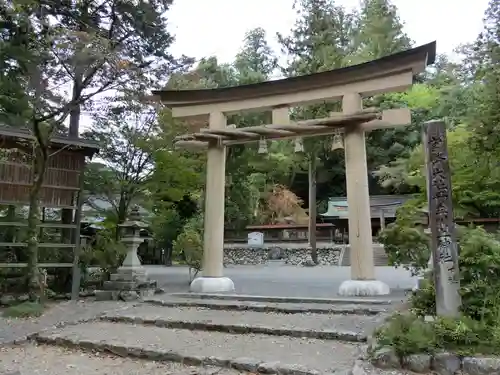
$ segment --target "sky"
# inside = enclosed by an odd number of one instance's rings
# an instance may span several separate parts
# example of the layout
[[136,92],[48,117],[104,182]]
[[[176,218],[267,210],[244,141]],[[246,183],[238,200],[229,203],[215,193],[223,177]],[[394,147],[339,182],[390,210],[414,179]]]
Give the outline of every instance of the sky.
[[[266,30],[269,43],[276,53],[281,52],[275,36],[277,32],[287,34],[295,22],[296,13],[292,8],[293,0],[174,0],[174,4],[168,14],[171,32],[175,34],[176,40],[170,51],[176,56],[184,54],[198,59],[209,56],[216,56],[221,63],[232,62],[242,44],[246,32],[259,26]],[[399,15],[405,26],[405,32],[419,45],[437,40],[437,52],[452,55],[454,49],[460,44],[473,41],[482,29],[482,19],[489,0],[392,0],[399,10]],[[360,0],[337,0],[337,4],[350,8],[357,8]],[[90,126],[91,119],[85,113],[82,118],[82,131]]]
[[[231,62],[241,46],[246,32],[257,27],[265,28],[271,46],[279,53],[279,48],[275,36],[277,32],[286,34],[294,24],[295,12],[292,8],[294,0],[177,0],[169,12],[170,29],[176,36],[176,41],[172,52],[176,55],[184,54],[198,58],[215,55],[220,62]],[[419,45],[437,40],[438,53],[451,54],[456,46],[474,40],[482,28],[482,19],[489,0],[393,0],[393,4],[398,7],[400,18],[404,22],[406,33]],[[360,0],[337,0],[337,4],[342,5],[347,8],[356,8]]]

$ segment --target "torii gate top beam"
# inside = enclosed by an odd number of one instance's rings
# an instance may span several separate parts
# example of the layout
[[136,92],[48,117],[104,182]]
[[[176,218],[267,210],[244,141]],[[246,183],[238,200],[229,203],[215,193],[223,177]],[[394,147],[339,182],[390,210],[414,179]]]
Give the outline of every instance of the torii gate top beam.
[[412,85],[413,76],[424,71],[426,66],[434,63],[436,52],[436,41],[415,48],[365,63],[344,68],[313,74],[247,85],[223,88],[195,90],[175,90],[153,91],[153,96],[168,107],[172,108],[173,117],[182,117],[203,116],[215,112],[221,112],[227,114],[244,111],[261,110],[267,110],[283,106],[292,106],[341,99],[344,94],[351,93],[358,93],[364,96],[369,96],[386,92],[403,91]]

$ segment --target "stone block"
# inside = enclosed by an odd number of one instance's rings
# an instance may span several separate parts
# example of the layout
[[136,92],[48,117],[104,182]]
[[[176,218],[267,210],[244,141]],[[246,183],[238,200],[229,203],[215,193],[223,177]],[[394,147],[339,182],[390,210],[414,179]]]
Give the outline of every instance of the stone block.
[[262,362],[258,360],[253,358],[241,357],[243,358],[237,358],[231,361],[231,367],[237,370],[255,373],[257,372],[259,364]]
[[144,281],[148,280],[148,276],[146,271],[143,267],[137,268],[130,268],[122,267],[117,270],[114,277],[116,281]]
[[95,297],[97,301],[103,301],[118,300],[119,298],[119,291],[109,290],[96,290],[95,293]]
[[474,357],[465,357],[462,361],[462,371],[463,375],[500,375],[500,358]]
[[403,365],[405,368],[418,373],[426,373],[430,372],[432,359],[431,355],[427,354],[413,354],[403,358]]
[[130,281],[105,281],[103,284],[103,289],[106,290],[116,290],[123,291],[134,290],[136,289],[138,284],[136,282]]
[[137,290],[141,299],[148,298],[153,296],[158,293],[156,288],[147,288],[145,289],[141,289]]
[[374,351],[372,355],[372,364],[379,368],[386,369],[392,369],[401,367],[401,361],[392,348],[388,347],[384,347]]
[[130,290],[124,290],[119,293],[119,299],[120,299],[126,302],[137,300],[141,297],[140,296],[136,291]]
[[454,375],[460,370],[461,366],[461,361],[459,357],[455,354],[449,353],[443,352],[445,353],[439,353],[435,355],[432,361],[432,369],[439,375]]

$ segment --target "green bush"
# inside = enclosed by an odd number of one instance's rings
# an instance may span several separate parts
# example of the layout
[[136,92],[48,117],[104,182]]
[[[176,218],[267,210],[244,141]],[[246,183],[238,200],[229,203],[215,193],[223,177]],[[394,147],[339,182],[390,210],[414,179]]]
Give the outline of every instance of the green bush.
[[437,340],[431,326],[420,317],[410,314],[396,314],[388,319],[387,323],[375,332],[378,346],[391,346],[398,356],[402,357],[414,353],[431,352],[435,349]]
[[121,265],[127,253],[127,249],[125,245],[119,241],[116,240],[113,231],[109,229],[105,229],[98,232],[93,242],[82,248],[80,259],[80,264],[82,272],[82,275],[86,275],[88,267],[99,267],[105,280],[109,279],[109,275],[115,272]]
[[[465,316],[477,320],[492,322],[496,321],[500,310],[500,243],[495,235],[487,232],[481,228],[461,228],[459,241],[460,251],[460,293],[462,297],[462,311]],[[419,315],[435,315],[436,311],[435,302],[435,291],[432,278],[432,273],[429,273],[428,278],[420,289],[412,293],[411,300],[412,311]]]
[[400,358],[411,354],[424,353],[432,354],[441,351],[452,351],[460,355],[487,354],[500,354],[500,341],[494,330],[484,322],[475,320],[468,317],[453,318],[439,317],[432,321],[426,321],[421,317],[411,314],[396,314],[389,319],[386,324],[377,330],[375,334],[378,347],[390,346]]
[[[434,285],[431,279],[426,279],[421,282],[420,288],[417,290],[412,292],[410,299],[411,311],[418,316],[422,317],[429,316],[434,316],[436,313],[436,295]],[[432,278],[432,273],[427,276]]]
[[173,243],[174,257],[183,258],[185,262],[189,267],[195,269],[197,273],[202,267],[203,248],[202,233],[203,223],[201,217],[196,216],[189,221],[184,227],[182,232]]
[[423,214],[412,202],[408,202],[397,211],[397,220],[389,225],[378,234],[378,241],[383,245],[389,261],[389,264],[396,267],[402,267],[411,271],[414,276],[427,267],[428,262],[430,255],[430,250],[429,243],[430,239],[429,235],[424,232],[424,227],[415,224],[422,220]]
[[[398,315],[391,318],[386,325],[376,332],[381,345],[392,346],[398,355],[402,356],[413,353],[434,351],[442,349],[451,350],[465,355],[474,353],[489,354],[500,354],[500,242],[497,235],[488,233],[482,228],[467,228],[461,227],[458,232],[458,239],[460,251],[460,292],[462,299],[462,316],[457,319],[438,317],[434,322],[424,322],[424,316],[436,316],[435,291],[431,272],[427,272],[426,277],[419,290],[413,292],[410,298],[411,314],[404,316]],[[391,237],[393,239],[407,238],[400,235]],[[397,242],[392,244],[397,247]]]
[[477,320],[495,321],[498,316],[498,311],[500,307],[500,244],[497,235],[488,233],[483,228],[466,228],[460,236],[460,262],[461,292],[463,303],[463,313],[467,316]]

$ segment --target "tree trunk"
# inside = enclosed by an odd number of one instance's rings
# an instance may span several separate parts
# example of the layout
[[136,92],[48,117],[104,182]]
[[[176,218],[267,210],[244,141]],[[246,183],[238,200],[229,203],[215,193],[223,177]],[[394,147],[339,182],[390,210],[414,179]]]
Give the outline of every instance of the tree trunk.
[[29,207],[27,229],[26,233],[27,237],[26,241],[27,245],[27,262],[26,277],[28,291],[30,300],[34,302],[39,302],[43,293],[43,286],[38,266],[38,257],[39,233],[37,227],[40,222],[40,193],[42,188],[47,162],[47,154],[40,148],[44,146],[37,145],[34,152],[33,171],[33,184],[30,191],[29,200]]
[[[79,138],[79,126],[81,114],[81,108],[80,104],[75,104],[70,111],[69,118],[69,131],[68,133],[69,137]],[[82,68],[75,67],[75,77],[73,83],[72,100],[76,100],[81,94],[81,82],[83,78]],[[67,225],[73,222],[73,216],[74,209],[62,209],[61,216],[61,223]],[[72,229],[66,229],[62,229],[62,243],[72,243]],[[84,178],[83,173],[80,178]]]
[[309,169],[308,173],[309,181],[309,225],[308,230],[309,244],[311,248],[311,255],[312,261],[316,264],[318,264],[317,246],[316,235],[316,153],[312,151],[311,158],[309,164]]

